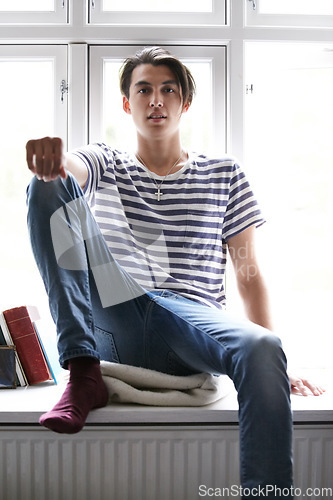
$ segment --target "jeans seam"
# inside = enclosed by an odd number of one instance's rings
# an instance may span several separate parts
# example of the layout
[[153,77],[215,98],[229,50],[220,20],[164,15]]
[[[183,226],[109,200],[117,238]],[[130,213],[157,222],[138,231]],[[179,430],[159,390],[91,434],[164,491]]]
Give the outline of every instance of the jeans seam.
[[150,337],[149,332],[149,326],[150,319],[152,315],[152,311],[155,304],[155,301],[147,294],[146,294],[148,301],[146,308],[145,315],[144,313],[143,331],[144,353],[144,360],[145,366],[149,368],[151,366],[151,362],[149,354],[149,341]]
[[[170,308],[163,305],[156,301],[155,298],[150,299],[154,305],[162,308],[169,313],[172,314],[180,320],[186,323],[196,330],[200,332],[201,335],[203,335],[211,341],[213,341],[219,348],[223,348],[229,360],[231,357],[229,350],[223,341],[217,340],[202,329],[186,318],[182,317]],[[177,355],[177,354],[166,339],[163,337],[164,342],[169,346],[170,351]],[[220,367],[217,368],[220,374],[225,374],[220,371]],[[150,309],[152,312],[153,305]],[[227,375],[230,376],[230,374],[226,372]],[[226,365],[227,366],[229,365],[229,361]],[[151,311],[150,314],[151,316]]]
[[[199,327],[191,322],[190,320],[184,318],[171,309],[163,305],[153,299],[150,299],[165,310],[174,315],[181,320],[184,321],[192,327],[198,330],[203,334],[208,337],[212,340],[218,345],[222,345],[229,355],[229,351],[227,347],[223,344],[225,343],[217,340]],[[195,302],[194,305],[196,304]]]

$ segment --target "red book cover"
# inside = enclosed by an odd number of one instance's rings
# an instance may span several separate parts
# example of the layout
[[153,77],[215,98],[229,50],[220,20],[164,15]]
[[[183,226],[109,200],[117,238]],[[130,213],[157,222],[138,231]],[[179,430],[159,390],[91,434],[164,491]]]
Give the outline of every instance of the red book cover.
[[36,317],[32,318],[29,313],[29,309],[36,316],[36,309],[22,306],[3,311],[3,314],[14,343],[24,371],[30,385],[32,385],[52,379],[49,369],[42,350],[34,327],[32,322]]

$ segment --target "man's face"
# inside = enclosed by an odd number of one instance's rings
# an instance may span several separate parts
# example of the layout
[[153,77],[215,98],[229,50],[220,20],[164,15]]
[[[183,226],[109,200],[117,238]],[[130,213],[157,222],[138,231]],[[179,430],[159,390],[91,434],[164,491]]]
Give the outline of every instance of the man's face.
[[159,66],[155,66],[148,64],[141,64],[133,70],[129,94],[129,99],[123,97],[123,107],[126,113],[131,114],[137,129],[138,134],[145,138],[156,139],[163,138],[178,133],[180,119],[183,112],[187,111],[189,105],[183,105],[181,89],[176,80],[175,76],[169,67],[164,65]]

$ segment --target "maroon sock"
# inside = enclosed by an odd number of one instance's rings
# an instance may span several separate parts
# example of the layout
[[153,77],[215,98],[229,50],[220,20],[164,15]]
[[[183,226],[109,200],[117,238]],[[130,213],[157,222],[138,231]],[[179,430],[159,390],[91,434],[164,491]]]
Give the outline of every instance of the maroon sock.
[[70,379],[64,392],[61,398],[52,410],[42,415],[39,420],[40,424],[56,432],[71,434],[79,432],[83,427],[90,410],[102,407],[106,405],[108,400],[108,393],[101,374],[99,361],[93,358],[86,357],[84,358],[74,358],[69,361]]

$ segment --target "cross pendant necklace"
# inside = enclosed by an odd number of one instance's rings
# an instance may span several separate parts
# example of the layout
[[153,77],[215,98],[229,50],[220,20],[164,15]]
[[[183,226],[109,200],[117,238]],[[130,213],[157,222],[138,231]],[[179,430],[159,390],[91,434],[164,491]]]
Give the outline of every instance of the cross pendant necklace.
[[161,198],[161,197],[163,194],[160,189],[160,186],[157,186],[157,192],[153,193],[157,196],[157,201],[159,202]]
[[[158,203],[161,199],[161,196],[163,196],[163,194],[161,191],[161,187],[166,178],[176,166],[180,161],[184,151],[182,150],[181,149],[181,154],[174,164],[172,166],[170,169],[159,184],[158,184],[154,178],[152,178],[152,179],[156,186],[157,190],[154,194],[156,195]],[[136,153],[136,156],[139,161],[145,166],[148,171],[150,170],[142,159],[139,155],[140,154]]]

